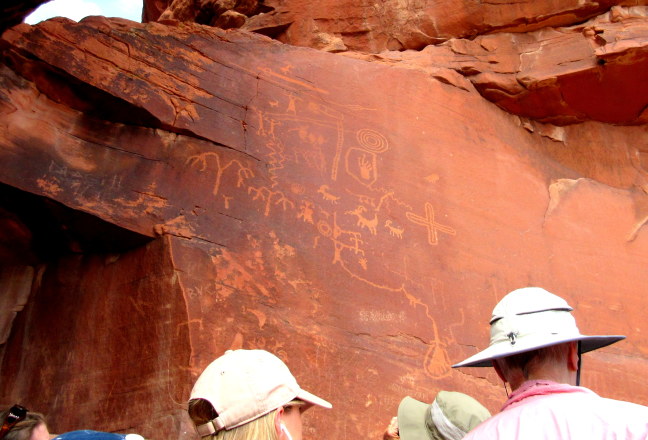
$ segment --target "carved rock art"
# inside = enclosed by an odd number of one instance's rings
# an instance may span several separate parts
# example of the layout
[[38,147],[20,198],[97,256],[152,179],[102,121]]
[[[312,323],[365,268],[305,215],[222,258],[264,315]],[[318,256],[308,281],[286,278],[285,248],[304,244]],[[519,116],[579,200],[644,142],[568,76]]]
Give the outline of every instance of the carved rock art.
[[[508,291],[526,284],[544,285],[573,303],[582,330],[626,334],[628,341],[590,356],[586,377],[598,394],[648,404],[648,388],[642,380],[648,354],[645,321],[648,247],[648,167],[646,137],[646,6],[609,1],[511,2],[349,2],[239,1],[145,1],[144,24],[95,16],[77,23],[59,17],[32,27],[22,23],[4,30],[0,46],[0,275],[4,343],[0,347],[0,398],[47,411],[54,433],[90,425],[95,429],[120,430],[126,425],[150,439],[196,439],[183,408],[193,380],[208,363],[228,348],[265,348],[283,357],[303,385],[332,401],[343,420],[333,413],[315,412],[305,420],[305,429],[339,438],[378,438],[404,395],[430,400],[441,388],[473,393],[494,412],[505,398],[493,372],[453,371],[449,366],[487,344],[487,324],[493,304]],[[623,366],[610,375],[610,365]]]

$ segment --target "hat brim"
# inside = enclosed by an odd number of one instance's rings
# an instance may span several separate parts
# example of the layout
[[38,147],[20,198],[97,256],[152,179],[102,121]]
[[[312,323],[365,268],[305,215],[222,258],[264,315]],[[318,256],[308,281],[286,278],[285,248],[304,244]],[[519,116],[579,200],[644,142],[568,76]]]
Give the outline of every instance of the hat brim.
[[75,431],[72,431],[58,435],[59,436],[54,437],[54,440],[117,440],[122,440],[127,436],[120,434],[106,432],[90,430],[79,430]]
[[501,342],[490,346],[484,350],[452,366],[453,368],[464,367],[487,367],[492,366],[493,360],[542,348],[567,342],[577,341],[581,341],[581,353],[592,351],[610,345],[626,338],[622,335],[603,335],[595,336],[577,335],[572,337],[556,336],[553,340],[551,336],[543,335],[538,338],[526,338],[517,340],[515,346],[507,342]]
[[407,396],[400,402],[398,409],[398,429],[401,440],[417,440],[429,438],[429,434],[425,424],[426,414],[429,410],[430,405]]
[[317,406],[328,409],[332,409],[332,404],[325,400],[307,391],[300,389],[296,397],[297,398],[304,401],[308,404]]

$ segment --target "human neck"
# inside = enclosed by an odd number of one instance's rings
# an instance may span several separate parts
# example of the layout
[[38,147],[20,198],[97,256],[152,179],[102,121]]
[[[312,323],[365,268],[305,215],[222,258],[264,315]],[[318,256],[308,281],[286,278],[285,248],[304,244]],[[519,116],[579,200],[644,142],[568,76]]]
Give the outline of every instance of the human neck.
[[544,380],[572,385],[576,385],[576,376],[575,372],[556,364],[547,364],[538,365],[525,377],[520,374],[513,377],[509,380],[512,390],[517,390],[525,381],[540,380]]

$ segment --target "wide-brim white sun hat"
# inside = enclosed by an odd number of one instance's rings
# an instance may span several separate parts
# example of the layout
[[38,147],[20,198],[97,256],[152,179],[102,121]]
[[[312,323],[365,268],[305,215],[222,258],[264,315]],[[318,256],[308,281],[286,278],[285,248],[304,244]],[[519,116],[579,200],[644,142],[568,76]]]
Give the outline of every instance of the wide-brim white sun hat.
[[230,350],[207,366],[198,379],[191,392],[190,399],[204,399],[210,402],[218,415],[215,419],[196,428],[201,436],[209,435],[224,429],[229,430],[243,425],[287,404],[296,398],[309,404],[327,408],[333,407],[329,402],[301,388],[283,361],[274,355],[264,350],[242,350]]
[[488,348],[452,366],[454,367],[490,367],[493,360],[567,342],[580,341],[580,352],[584,353],[607,346],[625,338],[621,335],[599,335],[591,336],[581,334],[571,313],[572,307],[563,299],[541,288],[535,287],[528,287],[512,291],[501,300],[494,308],[490,322],[490,343]]

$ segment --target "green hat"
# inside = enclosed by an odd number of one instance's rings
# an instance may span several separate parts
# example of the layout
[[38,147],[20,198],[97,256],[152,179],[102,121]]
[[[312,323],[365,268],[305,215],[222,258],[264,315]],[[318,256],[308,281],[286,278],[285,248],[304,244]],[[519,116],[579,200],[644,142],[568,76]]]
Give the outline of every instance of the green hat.
[[491,415],[486,408],[473,398],[465,394],[457,392],[440,391],[431,405],[424,403],[407,396],[401,402],[398,409],[398,426],[400,438],[404,440],[458,440],[462,438],[471,430]]

